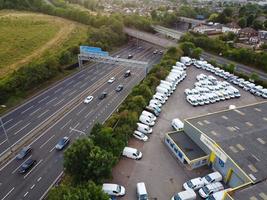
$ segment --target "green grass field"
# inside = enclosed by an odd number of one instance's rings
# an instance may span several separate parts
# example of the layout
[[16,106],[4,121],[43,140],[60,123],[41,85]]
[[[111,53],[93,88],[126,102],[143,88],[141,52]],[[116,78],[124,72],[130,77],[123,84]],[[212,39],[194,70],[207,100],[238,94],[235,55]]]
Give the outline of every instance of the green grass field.
[[55,54],[59,53],[70,46],[77,44],[86,40],[86,36],[87,28],[84,26],[77,23],[60,18],[46,15],[27,12],[9,11],[0,11],[0,78],[26,64],[34,60],[39,59],[44,60],[46,55]]

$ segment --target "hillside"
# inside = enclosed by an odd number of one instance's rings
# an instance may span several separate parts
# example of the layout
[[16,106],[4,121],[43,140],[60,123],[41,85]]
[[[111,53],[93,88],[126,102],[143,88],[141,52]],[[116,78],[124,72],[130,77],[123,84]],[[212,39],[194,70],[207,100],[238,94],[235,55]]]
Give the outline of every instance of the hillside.
[[78,23],[61,18],[47,15],[28,12],[24,12],[5,10],[0,12],[0,78],[10,73],[24,65],[34,60],[40,59],[45,61],[45,57],[54,54],[58,54],[72,46],[73,46],[85,41],[87,36],[87,27]]

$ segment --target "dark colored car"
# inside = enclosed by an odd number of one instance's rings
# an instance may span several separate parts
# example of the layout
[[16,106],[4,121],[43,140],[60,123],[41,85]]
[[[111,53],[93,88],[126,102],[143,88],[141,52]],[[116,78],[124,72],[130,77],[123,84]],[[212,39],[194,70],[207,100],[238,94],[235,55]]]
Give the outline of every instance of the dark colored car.
[[106,92],[102,92],[100,96],[99,97],[100,100],[104,99],[104,97],[105,99],[108,93]]
[[21,165],[18,171],[18,173],[23,174],[30,170],[35,164],[36,162],[37,161],[33,159],[29,159]]
[[31,153],[32,149],[32,148],[28,146],[29,147],[24,147],[18,154],[16,157],[17,161],[18,160],[24,159],[27,155]]
[[133,55],[129,54],[128,56],[128,60],[129,59],[133,58]]
[[65,148],[69,143],[70,141],[69,137],[63,137],[57,144],[55,147],[57,150],[61,150]]
[[119,91],[123,90],[123,85],[118,85],[116,89],[114,90],[117,92],[121,92]]

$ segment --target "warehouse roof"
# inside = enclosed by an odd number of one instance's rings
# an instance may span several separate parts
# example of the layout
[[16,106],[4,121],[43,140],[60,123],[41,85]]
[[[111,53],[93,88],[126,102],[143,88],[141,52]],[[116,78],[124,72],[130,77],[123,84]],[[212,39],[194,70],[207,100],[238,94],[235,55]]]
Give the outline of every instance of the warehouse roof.
[[254,182],[258,182],[267,178],[267,171],[266,169],[267,163],[267,101],[260,103],[230,110],[223,111],[185,120],[219,145],[227,155],[231,157],[246,173]]
[[231,195],[234,199],[239,200],[239,199],[246,200],[266,200],[267,198],[267,181],[266,181],[259,183],[248,187],[244,189],[237,190],[233,195]]
[[170,137],[183,152],[187,157],[190,160],[192,160],[203,157],[207,155],[190,137],[182,131],[178,131],[180,132],[175,132],[167,134],[170,136]]

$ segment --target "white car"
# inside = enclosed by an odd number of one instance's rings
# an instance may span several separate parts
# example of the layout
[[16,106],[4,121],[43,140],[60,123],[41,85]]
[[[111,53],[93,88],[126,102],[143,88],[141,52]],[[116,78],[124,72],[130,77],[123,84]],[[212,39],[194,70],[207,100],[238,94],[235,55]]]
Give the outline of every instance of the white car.
[[115,81],[115,77],[111,77],[108,81],[108,83],[113,83]]
[[189,103],[194,106],[198,106],[199,104],[197,100],[195,99],[194,95],[188,95],[190,96],[186,96],[188,97],[186,98]]
[[90,103],[93,99],[93,96],[89,96],[85,98],[84,103],[86,104]]
[[148,139],[148,137],[144,134],[141,132],[136,130],[135,132],[134,130],[133,136],[137,139],[138,139],[142,141],[147,141]]
[[192,89],[185,89],[185,91],[184,91],[186,95],[192,95],[193,94],[191,90]]
[[121,196],[125,195],[125,188],[123,186],[115,184],[108,183],[104,183],[102,187],[102,190],[107,194],[111,196]]
[[183,188],[186,190],[190,189],[195,190],[197,190],[203,187],[205,184],[204,180],[200,177],[196,178],[195,178],[188,181],[183,184]]

